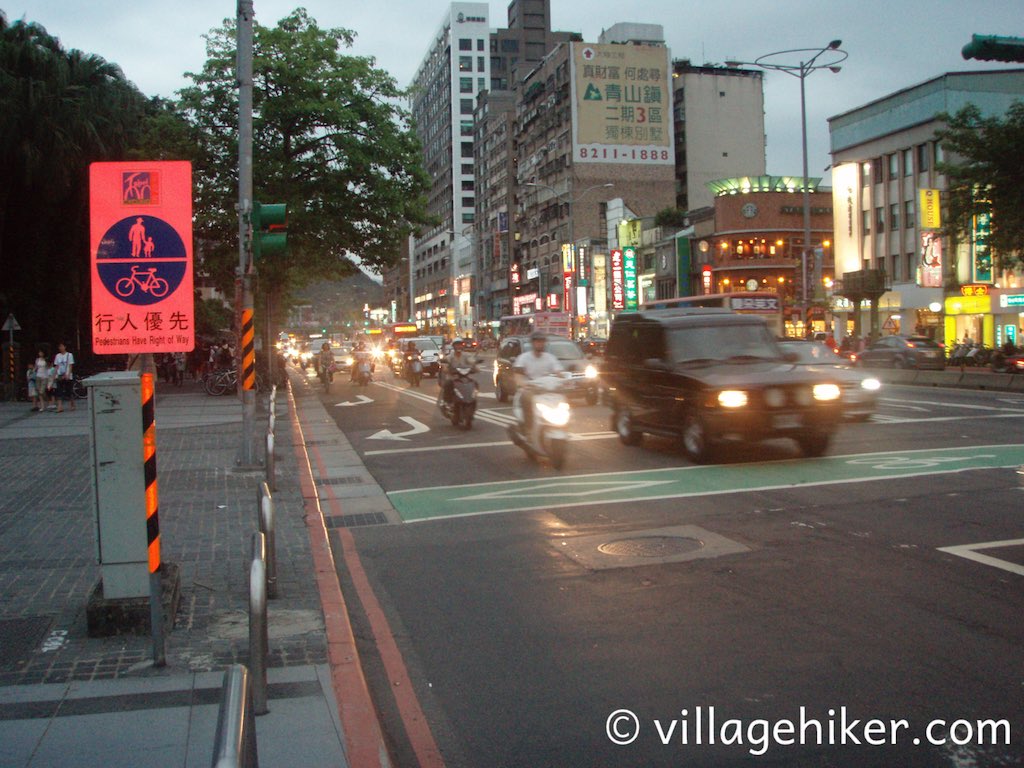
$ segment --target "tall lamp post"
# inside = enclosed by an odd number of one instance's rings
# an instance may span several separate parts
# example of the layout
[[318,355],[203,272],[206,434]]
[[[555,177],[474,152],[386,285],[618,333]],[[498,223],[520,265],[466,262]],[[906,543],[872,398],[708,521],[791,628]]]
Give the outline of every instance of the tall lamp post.
[[[575,294],[579,272],[574,232],[574,205],[594,189],[614,187],[614,183],[610,182],[591,186],[585,189],[578,195],[572,198],[567,198],[549,185],[535,182],[525,182],[522,186],[547,189],[561,203],[568,204],[568,240],[572,253],[574,269],[573,294]],[[570,312],[571,334],[575,341],[578,331],[578,309],[574,296],[566,295],[565,308]]]
[[[808,260],[811,247],[811,214],[808,165],[807,126],[805,90],[805,79],[814,72],[823,68],[837,74],[841,69],[840,64],[847,59],[849,54],[841,49],[842,40],[831,40],[827,46],[820,48],[791,49],[769,53],[759,57],[752,62],[726,61],[727,66],[753,65],[768,70],[778,71],[798,78],[800,82],[803,178],[803,220],[804,238],[801,261],[802,277],[802,314],[806,329],[809,321],[810,298],[808,292]],[[814,269],[816,290],[821,281],[820,266],[816,260]]]

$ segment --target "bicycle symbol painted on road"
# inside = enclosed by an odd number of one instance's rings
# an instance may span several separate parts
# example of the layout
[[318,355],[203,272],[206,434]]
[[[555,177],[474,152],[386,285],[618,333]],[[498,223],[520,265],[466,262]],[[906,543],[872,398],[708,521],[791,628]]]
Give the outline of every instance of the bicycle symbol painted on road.
[[100,241],[97,249],[96,268],[101,282],[112,295],[129,304],[140,306],[151,305],[174,293],[183,280],[187,270],[187,252],[182,238],[170,224],[154,216],[136,215],[122,219],[108,229]]
[[120,278],[115,284],[115,293],[124,298],[130,297],[135,292],[136,288],[156,298],[161,298],[167,295],[169,288],[168,281],[156,276],[156,268],[152,267],[140,272],[146,276],[143,280],[139,277],[140,271],[135,265],[131,265],[131,272],[129,277]]
[[874,469],[883,470],[901,470],[924,469],[936,467],[946,464],[957,462],[966,462],[977,459],[986,459],[997,458],[991,454],[983,454],[974,456],[929,456],[911,457],[898,455],[886,456],[872,456],[849,460],[845,463],[852,465],[868,466]]

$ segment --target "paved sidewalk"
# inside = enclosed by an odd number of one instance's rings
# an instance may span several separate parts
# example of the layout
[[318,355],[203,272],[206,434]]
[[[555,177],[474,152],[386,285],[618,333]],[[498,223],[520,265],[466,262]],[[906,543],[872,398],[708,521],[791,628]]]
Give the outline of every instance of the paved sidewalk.
[[[208,766],[211,761],[223,670],[231,663],[248,661],[248,581],[251,535],[256,528],[256,493],[264,473],[233,469],[241,438],[241,408],[235,397],[209,397],[193,382],[178,389],[159,382],[156,408],[159,514],[163,560],[180,566],[182,599],[174,628],[167,633],[167,667],[153,668],[150,636],[87,637],[85,604],[98,579],[89,461],[88,405],[80,400],[77,411],[32,413],[28,404],[0,402],[0,766]],[[269,602],[269,714],[256,719],[261,765],[346,765],[345,747],[327,660],[327,641],[306,526],[286,393],[277,400],[276,450],[278,482],[275,496],[279,599]],[[266,430],[266,398],[260,398],[258,434]]]

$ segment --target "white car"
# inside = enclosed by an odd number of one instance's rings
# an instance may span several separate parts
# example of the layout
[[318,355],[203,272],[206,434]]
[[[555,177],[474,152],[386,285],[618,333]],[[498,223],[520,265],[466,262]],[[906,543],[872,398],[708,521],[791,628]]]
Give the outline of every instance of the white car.
[[846,360],[838,355],[825,344],[814,341],[785,340],[778,343],[789,361],[795,365],[817,370],[826,371],[838,380],[842,394],[843,415],[847,420],[868,421],[876,409],[881,383],[877,378],[863,371],[844,364]]

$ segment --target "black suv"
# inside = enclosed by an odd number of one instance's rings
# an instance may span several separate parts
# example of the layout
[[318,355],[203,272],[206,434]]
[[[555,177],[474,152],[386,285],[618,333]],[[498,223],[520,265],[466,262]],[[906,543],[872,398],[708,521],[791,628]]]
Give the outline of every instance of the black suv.
[[[571,376],[563,391],[568,396],[581,395],[589,405],[597,404],[599,397],[599,384],[598,373],[594,365],[590,362],[576,343],[564,337],[548,336],[546,350],[558,358],[563,367]],[[502,340],[494,365],[493,379],[497,398],[500,402],[505,402],[516,392],[516,382],[513,367],[515,359],[523,352],[531,349],[530,336],[509,336]]]
[[826,451],[841,415],[840,384],[822,373],[804,370],[788,362],[761,318],[715,309],[666,309],[623,314],[614,321],[601,374],[613,409],[612,427],[626,445],[639,445],[643,432],[680,437],[687,456],[695,462],[706,462],[724,437],[752,441],[782,437],[794,438],[806,456],[820,456]]

